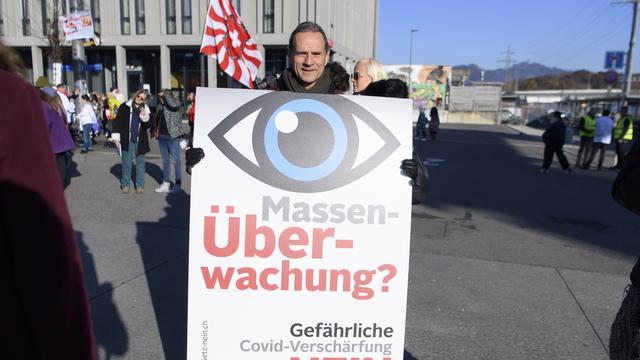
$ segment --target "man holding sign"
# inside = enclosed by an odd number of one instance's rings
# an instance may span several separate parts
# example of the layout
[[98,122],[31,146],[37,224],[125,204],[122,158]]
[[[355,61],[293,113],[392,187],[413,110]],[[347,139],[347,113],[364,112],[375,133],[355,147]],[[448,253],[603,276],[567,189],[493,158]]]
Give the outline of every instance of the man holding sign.
[[[225,359],[402,359],[403,353],[411,211],[406,178],[399,175],[398,163],[411,155],[411,123],[393,120],[411,117],[411,102],[407,100],[325,95],[332,93],[332,84],[324,68],[328,60],[328,44],[323,31],[316,23],[302,23],[292,34],[289,48],[293,67],[280,77],[276,88],[292,92],[247,91],[228,89],[199,89],[195,142],[203,148],[187,151],[187,164],[192,166],[208,154],[192,178],[189,284],[188,359]],[[415,174],[416,163],[409,161],[403,169]]]

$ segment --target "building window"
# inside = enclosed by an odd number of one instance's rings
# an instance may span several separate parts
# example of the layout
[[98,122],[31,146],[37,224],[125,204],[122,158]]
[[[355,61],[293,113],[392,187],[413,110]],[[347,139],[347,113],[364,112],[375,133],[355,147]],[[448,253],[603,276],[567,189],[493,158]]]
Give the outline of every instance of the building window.
[[182,0],[182,33],[185,34],[191,34],[192,32],[192,15],[191,0]]
[[176,11],[175,0],[167,0],[166,3],[166,33],[169,34],[176,34]]
[[129,35],[130,33],[130,15],[129,0],[120,0],[120,14],[121,30],[121,34],[125,35]]
[[2,9],[2,1],[0,1],[0,36],[4,36],[4,23]]
[[91,12],[93,20],[94,32],[101,32],[101,28],[100,9],[100,1],[98,0],[91,0]]
[[22,18],[22,25],[23,35],[26,36],[30,36],[31,34],[30,24],[29,11],[29,7],[28,0],[21,0]]
[[139,35],[145,34],[145,15],[144,0],[135,0],[135,4],[136,26],[136,34],[141,34]]
[[48,11],[47,0],[41,0],[42,25],[43,34],[46,38],[49,34],[49,30],[51,25],[51,19],[49,15],[50,15]]
[[263,0],[263,33],[274,33],[274,0]]
[[275,75],[284,71],[287,65],[287,48],[265,48],[265,76],[271,75],[275,76]]

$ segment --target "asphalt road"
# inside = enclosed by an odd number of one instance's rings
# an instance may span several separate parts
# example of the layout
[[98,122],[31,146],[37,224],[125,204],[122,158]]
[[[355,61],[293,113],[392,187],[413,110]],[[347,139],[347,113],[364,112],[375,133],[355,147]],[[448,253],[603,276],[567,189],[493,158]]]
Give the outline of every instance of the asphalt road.
[[[550,174],[539,174],[543,146],[538,137],[525,135],[504,126],[444,125],[436,142],[416,142],[415,146],[426,160],[433,182],[425,204],[414,206],[405,359],[606,359],[609,327],[622,298],[629,272],[640,247],[634,240],[640,229],[637,218],[615,204],[608,193],[616,173],[578,170],[568,176],[562,173],[555,162]],[[183,359],[186,345],[186,311],[189,179],[185,174],[185,194],[167,196],[152,193],[161,181],[161,162],[156,147],[148,158],[145,194],[120,194],[119,185],[120,164],[113,150],[99,147],[92,153],[75,155],[71,181],[65,192],[81,249],[93,311],[95,333],[101,359]]]

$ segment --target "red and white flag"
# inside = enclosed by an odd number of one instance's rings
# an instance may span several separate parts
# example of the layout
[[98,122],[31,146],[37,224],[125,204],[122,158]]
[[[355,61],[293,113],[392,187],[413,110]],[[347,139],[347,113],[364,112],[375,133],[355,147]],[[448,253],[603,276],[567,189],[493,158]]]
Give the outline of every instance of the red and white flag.
[[217,58],[220,68],[236,80],[253,89],[253,81],[257,75],[259,66],[262,62],[262,57],[255,43],[252,39],[235,9],[229,0],[210,0],[201,46],[200,52]]

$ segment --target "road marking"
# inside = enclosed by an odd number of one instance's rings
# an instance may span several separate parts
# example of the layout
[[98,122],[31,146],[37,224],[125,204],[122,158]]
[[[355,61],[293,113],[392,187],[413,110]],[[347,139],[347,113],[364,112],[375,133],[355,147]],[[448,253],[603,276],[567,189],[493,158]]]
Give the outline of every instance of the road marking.
[[444,163],[446,161],[445,159],[435,158],[428,158],[425,160],[423,160],[423,164],[426,166],[439,166],[440,163]]

